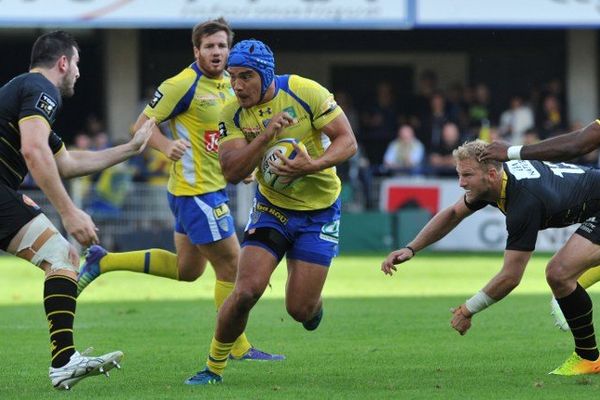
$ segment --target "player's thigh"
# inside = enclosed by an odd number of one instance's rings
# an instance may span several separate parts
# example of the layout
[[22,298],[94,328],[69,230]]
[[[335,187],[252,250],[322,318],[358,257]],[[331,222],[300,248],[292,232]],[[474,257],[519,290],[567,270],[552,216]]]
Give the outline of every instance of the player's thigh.
[[288,258],[287,262],[288,270],[288,279],[286,287],[286,306],[290,309],[294,309],[306,306],[310,308],[318,303],[321,297],[322,290],[330,268],[322,265],[300,260]]
[[280,261],[275,257],[271,251],[256,245],[246,245],[241,250],[238,266],[238,274],[234,291],[246,296],[252,296],[257,298],[261,296],[268,285],[272,274]]
[[547,270],[547,274],[550,279],[559,280],[574,280],[578,279],[580,275],[588,269],[600,264],[600,226],[596,226],[595,222],[590,222],[586,221],[569,239],[561,249],[553,256],[548,265]]
[[206,265],[206,260],[199,250],[197,246],[192,243],[186,234],[175,232],[174,235],[174,241],[177,255],[178,269],[181,276],[199,277],[204,272]]
[[235,280],[240,250],[239,242],[236,235],[232,235],[224,239],[211,243],[196,245],[199,252],[210,262],[214,269],[217,279],[232,282]]

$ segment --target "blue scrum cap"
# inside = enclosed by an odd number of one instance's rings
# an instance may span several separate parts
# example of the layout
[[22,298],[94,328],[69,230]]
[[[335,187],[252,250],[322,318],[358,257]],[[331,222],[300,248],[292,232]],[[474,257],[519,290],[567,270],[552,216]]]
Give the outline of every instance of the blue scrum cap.
[[261,99],[263,98],[267,90],[274,78],[274,74],[275,62],[273,53],[269,47],[261,41],[254,39],[239,41],[231,50],[228,59],[228,67],[246,67],[254,70],[261,76]]

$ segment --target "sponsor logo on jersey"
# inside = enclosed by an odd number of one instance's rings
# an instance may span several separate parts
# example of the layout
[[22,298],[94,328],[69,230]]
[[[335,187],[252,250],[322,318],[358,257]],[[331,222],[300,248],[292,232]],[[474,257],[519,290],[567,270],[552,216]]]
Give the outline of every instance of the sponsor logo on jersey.
[[287,113],[294,119],[298,118],[297,117],[297,114],[293,106],[291,106],[282,110],[282,111]]
[[208,152],[217,152],[218,150],[218,140],[220,135],[220,131],[205,131],[204,133],[205,147]]
[[156,90],[152,99],[149,103],[149,105],[151,108],[155,108],[156,106],[163,97],[163,94],[158,90]]
[[269,107],[261,109],[258,110],[258,112],[260,117],[264,117],[266,115],[272,115],[272,109]]
[[224,122],[219,122],[218,126],[219,130],[219,137],[221,138],[226,137],[228,133],[227,132],[226,126]]
[[57,108],[57,101],[52,98],[51,96],[44,92],[42,92],[37,102],[35,107],[39,110],[49,119],[53,119],[55,113]]

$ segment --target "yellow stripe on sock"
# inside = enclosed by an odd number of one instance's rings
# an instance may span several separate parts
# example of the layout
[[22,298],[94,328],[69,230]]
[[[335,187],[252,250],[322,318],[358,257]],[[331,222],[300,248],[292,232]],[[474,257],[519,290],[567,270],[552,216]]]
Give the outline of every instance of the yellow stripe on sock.
[[57,314],[64,313],[72,315],[74,318],[75,316],[75,314],[73,312],[65,310],[57,310],[59,311],[54,311],[47,314],[47,317],[49,317]]
[[70,349],[74,349],[74,346],[70,346],[66,347],[62,349],[55,354],[53,355],[51,360],[53,360],[59,355],[63,352]]
[[44,298],[44,302],[45,301],[51,298],[62,297],[68,298],[76,301],[76,297],[64,294],[52,294],[54,295],[49,295]]
[[44,280],[47,281],[54,279],[65,279],[70,281],[76,285],[77,285],[77,281],[67,276],[61,275],[51,275]]
[[52,331],[50,334],[51,337],[52,335],[64,332],[71,332],[72,334],[73,330],[74,329],[58,329],[60,330]]
[[207,360],[207,366],[212,372],[221,376],[226,366],[228,357],[231,349],[234,343],[222,343],[217,340],[213,337],[210,348],[209,356]]

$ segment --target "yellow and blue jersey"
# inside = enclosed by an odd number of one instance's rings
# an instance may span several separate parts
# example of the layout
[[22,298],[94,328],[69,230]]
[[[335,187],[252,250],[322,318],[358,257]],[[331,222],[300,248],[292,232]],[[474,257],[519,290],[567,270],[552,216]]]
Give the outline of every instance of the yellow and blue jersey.
[[185,139],[191,143],[191,147],[178,162],[172,163],[168,185],[168,191],[177,196],[191,196],[213,192],[223,189],[226,185],[218,159],[218,131],[219,114],[224,103],[234,96],[228,75],[224,75],[221,79],[210,79],[204,75],[194,62],[177,75],[166,80],[160,85],[153,98],[143,111],[148,118],[155,117],[158,123],[168,120],[168,124],[174,139]]
[[[243,138],[250,142],[264,130],[273,116],[281,112],[286,112],[294,119],[294,123],[286,128],[269,143],[268,148],[278,140],[284,138],[293,138],[303,143],[312,158],[319,158],[329,146],[331,140],[320,130],[341,114],[342,110],[336,103],[331,93],[316,82],[296,75],[275,76],[276,91],[272,100],[247,109],[241,108],[236,100],[229,101],[223,108],[220,129],[221,133],[220,142],[223,143],[232,139]],[[276,206],[293,210],[314,210],[327,208],[333,204],[341,192],[341,183],[336,173],[335,166],[321,171],[301,177],[292,184],[282,189],[276,189],[267,185],[261,174],[256,174],[260,193]]]

